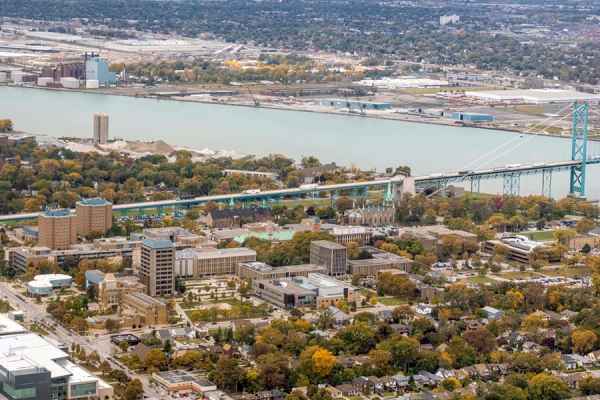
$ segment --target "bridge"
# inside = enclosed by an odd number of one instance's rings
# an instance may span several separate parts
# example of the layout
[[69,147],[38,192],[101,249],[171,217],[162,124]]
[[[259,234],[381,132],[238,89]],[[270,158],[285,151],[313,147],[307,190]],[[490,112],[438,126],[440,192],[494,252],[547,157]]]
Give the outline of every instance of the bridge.
[[[434,190],[445,198],[445,189],[449,184],[469,183],[472,197],[478,197],[481,180],[503,179],[503,192],[508,195],[520,195],[520,176],[535,175],[542,175],[542,194],[551,198],[551,189],[552,173],[570,170],[570,196],[585,196],[586,168],[587,164],[600,164],[600,151],[594,150],[588,155],[587,125],[588,121],[588,104],[573,104],[572,154],[571,160],[524,165],[516,164],[500,167],[472,170],[468,170],[412,177],[397,176],[390,179],[317,186],[309,188],[288,188],[249,194],[243,193],[207,196],[199,196],[192,199],[155,201],[113,205],[113,212],[123,215],[133,212],[144,217],[148,210],[155,210],[155,214],[164,214],[166,209],[171,209],[178,217],[185,211],[208,202],[218,202],[220,207],[224,205],[233,208],[236,201],[245,205],[258,202],[265,206],[278,205],[283,199],[291,199],[293,207],[299,204],[302,198],[312,199],[315,203],[327,197],[332,205],[341,196],[366,198],[370,190],[381,190],[385,200],[398,200],[402,192],[408,191],[415,193],[417,188]],[[39,213],[35,212],[0,216],[0,222],[36,219]]]

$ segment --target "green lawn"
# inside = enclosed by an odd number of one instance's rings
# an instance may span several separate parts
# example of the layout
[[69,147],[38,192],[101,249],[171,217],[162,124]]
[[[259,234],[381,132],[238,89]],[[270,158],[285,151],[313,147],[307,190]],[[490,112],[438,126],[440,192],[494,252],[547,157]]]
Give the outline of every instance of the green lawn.
[[471,283],[479,284],[477,283],[493,283],[497,282],[497,281],[491,278],[485,277],[475,276],[477,277],[469,277],[465,279]]
[[[572,278],[576,276],[588,275],[589,276],[592,272],[590,268],[583,266],[578,267],[572,267],[568,268],[568,277]],[[564,276],[564,271],[563,267],[558,269],[543,269],[539,271],[540,274],[551,277],[560,277]]]
[[44,335],[48,335],[48,332],[47,332],[36,324],[31,324],[30,327],[30,331],[39,334]]
[[372,295],[370,296],[376,295],[376,292],[362,288],[361,289],[361,295],[363,296]]
[[10,305],[6,305],[1,307],[0,308],[0,313],[6,313],[13,310],[13,309]]
[[538,241],[553,240],[553,237],[554,231],[538,231],[536,232],[522,234],[525,236],[530,237],[530,235],[532,235],[534,240]]
[[403,304],[407,304],[407,303],[406,299],[396,298],[378,298],[378,302],[387,306],[394,306]]
[[527,272],[513,272],[501,274],[498,274],[498,276],[507,279],[527,278],[532,277],[539,276],[539,274],[529,271],[525,271]]

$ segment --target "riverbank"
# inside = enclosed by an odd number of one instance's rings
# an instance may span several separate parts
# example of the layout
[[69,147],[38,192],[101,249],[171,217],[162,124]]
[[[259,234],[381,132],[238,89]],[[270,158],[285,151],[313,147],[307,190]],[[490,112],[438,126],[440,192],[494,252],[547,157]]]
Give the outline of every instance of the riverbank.
[[[347,108],[335,108],[327,106],[313,105],[313,99],[294,99],[253,94],[260,104],[256,106],[253,98],[244,93],[238,93],[234,95],[199,97],[183,96],[171,96],[166,93],[174,93],[173,88],[183,92],[192,88],[175,86],[164,88],[151,87],[147,88],[115,87],[95,89],[73,89],[5,85],[1,85],[23,89],[37,89],[73,93],[81,93],[128,97],[165,101],[169,100],[185,103],[193,103],[279,110],[345,116],[355,118],[364,118],[418,123],[421,124],[476,128],[501,131],[508,131],[535,136],[544,136],[571,139],[570,130],[559,133],[535,132],[534,127],[538,126],[544,128],[548,122],[548,116],[533,115],[514,112],[492,107],[474,107],[470,108],[466,105],[460,109],[479,113],[494,112],[494,122],[470,123],[439,116],[410,113],[408,109],[440,107],[432,99],[415,95],[405,94],[400,98],[399,94],[389,93],[384,93],[372,99],[372,101],[393,104],[390,109],[379,110],[367,109],[363,115],[357,111],[350,113]],[[220,87],[203,87],[202,90],[224,90]],[[570,121],[563,120],[560,126],[569,127]],[[600,140],[600,138],[589,138],[589,140]]]

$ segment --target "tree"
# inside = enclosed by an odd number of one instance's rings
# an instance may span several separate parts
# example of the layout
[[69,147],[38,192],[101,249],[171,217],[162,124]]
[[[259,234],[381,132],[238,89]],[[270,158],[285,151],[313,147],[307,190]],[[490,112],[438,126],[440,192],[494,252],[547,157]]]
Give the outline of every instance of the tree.
[[124,394],[124,400],[138,400],[143,398],[144,394],[143,386],[140,380],[136,378],[129,383],[126,388]]
[[392,356],[390,352],[385,350],[379,350],[373,349],[368,353],[369,359],[368,365],[369,364],[371,373],[377,377],[381,377],[387,375],[393,375],[392,361]]
[[575,228],[576,232],[580,234],[588,233],[590,231],[596,228],[596,224],[594,220],[587,218],[585,218],[578,221]]
[[335,323],[336,322],[332,311],[328,309],[323,309],[319,314],[315,322],[316,326],[321,330],[326,330],[331,328]]
[[395,322],[406,321],[408,321],[414,317],[414,312],[410,306],[408,305],[401,305],[394,307],[391,311],[391,315]]
[[495,337],[489,330],[484,327],[477,328],[479,329],[466,332],[465,337],[465,341],[471,346],[472,346],[479,355],[487,354],[493,350],[495,346]]
[[377,279],[378,283],[378,293],[385,295],[405,297],[410,297],[413,295],[416,288],[415,284],[410,281],[407,277],[393,274],[389,272],[384,273],[379,275]]
[[237,388],[238,383],[243,382],[245,374],[243,369],[238,366],[238,360],[225,356],[221,356],[217,362],[214,372],[213,382],[219,387],[232,390]]
[[100,357],[96,349],[88,356],[88,361],[94,365],[98,364],[100,361]]
[[572,351],[576,353],[581,353],[582,355],[592,350],[597,342],[598,338],[594,332],[589,330],[577,330],[571,335]]
[[129,343],[126,341],[121,341],[118,346],[123,352],[127,351],[127,350],[129,347]]
[[343,341],[348,347],[353,349],[357,352],[366,353],[375,345],[374,341],[375,335],[369,323],[359,321],[355,321],[353,324],[347,325],[345,329],[339,330],[335,337]]
[[149,373],[153,372],[164,371],[168,368],[167,362],[167,358],[164,352],[159,349],[151,349],[149,353],[144,357],[142,361],[142,365]]
[[338,362],[336,358],[329,350],[322,349],[315,352],[312,357],[313,364],[312,365],[312,373],[318,376],[325,377],[329,375],[333,368]]
[[352,209],[354,205],[354,201],[351,199],[347,197],[339,197],[335,202],[335,208],[338,214],[343,215],[346,210]]
[[598,394],[600,394],[600,378],[589,377],[579,382],[578,387],[582,395],[587,396]]
[[384,345],[382,344],[382,349],[388,349],[392,356],[393,363],[396,368],[401,368],[406,373],[410,365],[417,357],[420,345],[419,341],[411,337],[400,336],[398,335],[393,335],[391,339]]
[[105,322],[105,328],[107,332],[111,332],[114,330],[115,330],[119,329],[120,323],[119,321],[108,318]]
[[359,245],[355,242],[350,242],[345,245],[347,249],[347,258],[350,260],[354,260],[358,259],[359,253]]
[[554,240],[556,244],[560,244],[567,245],[570,239],[578,233],[573,229],[560,229],[554,231],[553,236]]
[[522,388],[513,385],[508,383],[505,383],[501,385],[496,384],[492,386],[485,397],[485,400],[527,400],[527,395]]
[[442,254],[447,257],[451,255],[458,255],[462,253],[463,243],[462,238],[458,235],[450,234],[452,235],[446,235],[442,240]]
[[531,400],[556,400],[567,399],[571,397],[571,393],[566,383],[558,379],[556,376],[544,373],[540,373],[532,378],[527,389],[528,397]]
[[109,361],[104,360],[98,365],[98,369],[102,372],[103,376],[107,374],[111,371],[112,371],[112,368],[108,362]]
[[447,378],[443,380],[440,384],[440,387],[444,389],[444,390],[451,391],[461,388],[462,386],[459,380],[451,377],[452,378]]
[[128,384],[131,380],[131,378],[122,370],[118,369],[114,369],[108,374],[109,378],[114,380],[118,382],[121,386],[124,386]]

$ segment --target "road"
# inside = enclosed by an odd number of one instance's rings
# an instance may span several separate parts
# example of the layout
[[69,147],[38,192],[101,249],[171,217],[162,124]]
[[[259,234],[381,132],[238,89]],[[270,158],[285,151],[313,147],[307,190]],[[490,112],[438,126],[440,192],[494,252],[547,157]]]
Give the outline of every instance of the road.
[[[101,360],[107,360],[117,348],[110,343],[109,335],[103,335],[96,339],[89,337],[85,337],[69,331],[60,324],[56,325],[56,333],[48,332],[50,337],[70,347],[73,342],[81,346],[86,348],[88,354],[94,350],[99,353]],[[25,303],[17,298],[18,290],[11,287],[11,282],[0,282],[0,294],[1,298],[10,302],[13,308],[26,311],[27,319],[33,323],[38,320],[44,319],[50,323],[55,323],[54,318],[46,313],[45,308],[45,302],[41,305],[35,304],[31,299],[27,298]],[[159,395],[150,387],[147,375],[140,375],[124,367],[132,379],[138,378],[143,384],[144,393],[151,400],[164,397]],[[116,368],[115,364],[109,361],[112,367]]]

